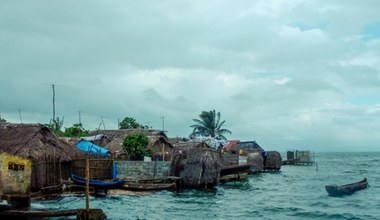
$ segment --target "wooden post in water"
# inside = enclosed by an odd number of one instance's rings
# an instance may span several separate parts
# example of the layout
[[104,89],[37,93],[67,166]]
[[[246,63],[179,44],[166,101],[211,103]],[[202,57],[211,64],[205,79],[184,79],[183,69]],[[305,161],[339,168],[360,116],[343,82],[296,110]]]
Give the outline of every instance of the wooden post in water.
[[163,142],[162,145],[162,161],[165,161],[165,146]]
[[86,163],[86,169],[85,167],[86,171],[85,173],[86,183],[85,191],[86,203],[86,216],[87,218],[85,219],[88,219],[89,215],[89,180],[90,176],[89,169],[89,159],[87,156]]

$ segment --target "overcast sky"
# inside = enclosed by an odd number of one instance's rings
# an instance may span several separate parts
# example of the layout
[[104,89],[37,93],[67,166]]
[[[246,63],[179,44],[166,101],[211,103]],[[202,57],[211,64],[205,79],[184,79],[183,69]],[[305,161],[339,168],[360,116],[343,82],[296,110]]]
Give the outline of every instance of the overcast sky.
[[95,0],[81,1],[19,1],[1,1],[0,11],[0,116],[10,122],[21,123],[49,123],[53,113],[53,83],[55,87],[55,100],[56,116],[64,119],[64,127],[70,127],[80,120],[86,129],[117,129],[118,120],[128,117],[134,117],[139,123],[166,130],[169,137],[187,137],[193,130],[189,127],[202,111],[217,110],[226,122],[225,127],[233,132],[226,138],[244,141],[255,140],[266,150],[359,151],[379,151],[380,145],[380,1],[374,0],[349,1],[341,0],[249,0],[137,1],[99,1]]

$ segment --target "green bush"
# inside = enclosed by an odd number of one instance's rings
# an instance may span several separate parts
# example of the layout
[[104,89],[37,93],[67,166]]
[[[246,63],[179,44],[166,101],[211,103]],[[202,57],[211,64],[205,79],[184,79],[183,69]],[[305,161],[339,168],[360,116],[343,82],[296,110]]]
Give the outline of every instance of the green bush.
[[140,160],[145,156],[150,156],[148,149],[147,151],[147,146],[149,142],[148,138],[146,135],[142,134],[128,134],[130,135],[126,136],[123,142],[123,149],[128,152],[129,155],[131,160]]

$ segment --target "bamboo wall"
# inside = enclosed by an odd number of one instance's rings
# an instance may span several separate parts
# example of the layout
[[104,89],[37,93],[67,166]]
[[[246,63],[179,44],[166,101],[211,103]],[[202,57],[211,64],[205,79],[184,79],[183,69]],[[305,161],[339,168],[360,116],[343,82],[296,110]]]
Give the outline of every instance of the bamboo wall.
[[[90,178],[93,179],[112,179],[112,170],[113,160],[109,159],[91,159],[89,160]],[[80,159],[72,162],[71,168],[72,172],[73,173],[80,176],[85,176],[86,163],[86,159]]]
[[67,167],[67,165],[65,166],[59,162],[55,161],[50,162],[48,161],[43,161],[41,162],[34,162],[32,166],[32,187],[33,191],[37,191],[45,187],[56,186],[61,184],[61,179],[65,179],[68,177],[62,175],[62,170]]

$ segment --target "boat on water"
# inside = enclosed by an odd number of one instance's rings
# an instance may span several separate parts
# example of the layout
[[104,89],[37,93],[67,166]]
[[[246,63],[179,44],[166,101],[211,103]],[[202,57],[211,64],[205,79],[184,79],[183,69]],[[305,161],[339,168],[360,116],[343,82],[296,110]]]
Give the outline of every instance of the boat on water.
[[123,186],[122,185],[122,189],[134,191],[150,191],[169,190],[176,189],[176,183],[148,183],[130,182],[125,182]]
[[150,191],[169,190],[173,190],[177,189],[178,185],[178,181],[180,180],[180,177],[164,177],[166,178],[151,179],[147,179],[135,180],[125,181],[124,186],[123,184],[122,189],[134,191]]
[[329,195],[332,196],[337,196],[350,195],[359,190],[360,190],[364,189],[368,187],[368,182],[366,178],[364,178],[364,179],[358,182],[348,184],[344,185],[326,185],[325,188]]
[[[112,189],[119,188],[123,186],[125,181],[123,179],[113,178],[115,179],[105,180],[89,179],[89,186],[92,187],[99,189]],[[73,180],[74,184],[84,186],[86,185],[86,179],[83,177],[73,174],[71,174],[72,182]]]

